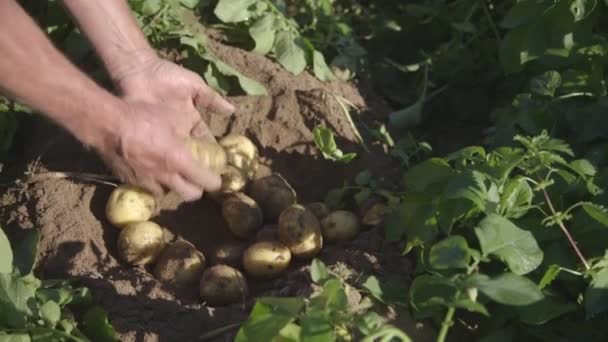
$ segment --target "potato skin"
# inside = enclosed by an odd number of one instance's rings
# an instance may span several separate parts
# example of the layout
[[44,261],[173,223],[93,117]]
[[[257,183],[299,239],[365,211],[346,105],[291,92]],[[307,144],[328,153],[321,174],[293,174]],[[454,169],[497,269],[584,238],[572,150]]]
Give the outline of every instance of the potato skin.
[[236,303],[241,301],[248,296],[249,292],[247,281],[242,273],[238,270],[232,267],[225,265],[215,265],[205,270],[200,280],[199,287],[200,298],[212,306],[221,306]]
[[230,231],[236,236],[240,238],[248,238],[254,235],[257,230],[263,225],[263,219],[262,210],[253,199],[242,193],[236,193],[230,195],[223,200],[222,205],[222,214]]
[[278,232],[279,240],[289,248],[293,256],[298,258],[307,259],[312,257],[319,253],[323,246],[323,238],[319,221],[312,213],[303,206],[298,204],[293,204],[284,210],[279,217],[278,222]]
[[187,146],[195,160],[199,162],[202,167],[207,168],[220,175],[227,163],[227,156],[225,151],[222,146],[214,142],[197,139],[189,138],[185,141]]
[[248,179],[239,169],[231,165],[226,165],[223,170],[221,174],[222,185],[220,191],[225,194],[232,193],[240,192],[246,187]]
[[204,255],[199,251],[189,242],[183,240],[179,240],[166,246],[158,258],[155,265],[153,273],[156,279],[164,283],[173,284],[179,287],[183,287],[194,283],[200,278],[206,263]]
[[118,253],[121,259],[131,265],[145,265],[154,262],[163,250],[165,246],[165,242],[162,227],[155,223],[150,221],[138,222],[129,224],[122,229],[118,238]]
[[258,160],[259,156],[258,149],[249,138],[241,134],[229,134],[219,140],[219,144],[226,150],[227,162],[238,169],[250,180],[254,178],[257,173],[259,162]]
[[316,216],[318,220],[322,220],[324,218],[328,215],[329,215],[330,211],[326,205],[322,202],[313,202],[306,205],[304,206]]
[[360,230],[360,224],[358,218],[354,213],[344,210],[339,210],[332,212],[324,219],[321,222],[323,236],[325,240],[330,241],[348,240],[354,238]]
[[297,196],[295,191],[283,177],[277,173],[270,174],[271,175],[257,179],[251,182],[249,189],[249,196],[255,200],[261,207],[265,218],[269,220],[276,220],[285,208],[297,202]]
[[105,211],[106,217],[111,224],[119,229],[131,223],[147,221],[153,216],[156,210],[157,206],[156,200],[154,196],[141,188],[124,184],[118,186],[112,191],[106,204]]
[[256,241],[278,241],[278,226],[274,224],[265,224],[256,234],[256,238],[255,236]]
[[242,265],[242,257],[245,250],[248,245],[243,242],[234,241],[236,242],[229,242],[221,245],[216,248],[210,257],[210,261],[212,265],[222,264],[230,266],[236,268],[240,268]]
[[291,252],[283,243],[276,241],[261,241],[253,244],[247,249],[243,255],[243,266],[245,271],[249,276],[263,278],[270,278],[278,276],[281,273],[288,267],[291,260]]

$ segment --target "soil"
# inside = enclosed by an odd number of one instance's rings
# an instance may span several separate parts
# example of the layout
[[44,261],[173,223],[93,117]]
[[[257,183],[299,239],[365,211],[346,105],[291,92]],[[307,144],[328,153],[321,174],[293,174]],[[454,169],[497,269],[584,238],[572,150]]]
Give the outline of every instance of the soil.
[[[245,303],[213,308],[201,302],[196,288],[176,289],[160,283],[150,273],[150,269],[129,267],[117,259],[116,242],[119,231],[108,223],[104,216],[104,206],[113,186],[71,178],[53,178],[48,172],[67,172],[109,174],[99,159],[63,130],[52,123],[34,116],[24,121],[15,149],[16,158],[5,165],[3,176],[11,184],[2,188],[0,217],[10,234],[17,235],[24,229],[41,229],[42,235],[37,261],[36,273],[42,278],[73,277],[91,289],[96,302],[109,312],[110,321],[118,332],[122,341],[192,341],[213,330],[245,320],[255,296],[266,295],[292,296],[310,294],[312,289],[308,273],[308,261],[294,261],[287,273],[276,279],[264,281],[248,279],[253,295]],[[214,53],[244,74],[264,84],[270,93],[266,96],[235,96],[228,99],[239,108],[235,114],[228,116],[205,116],[213,133],[218,137],[230,133],[244,133],[259,146],[262,159],[260,177],[273,171],[281,173],[294,187],[302,203],[321,200],[329,189],[340,185],[366,166],[373,165],[377,170],[388,169],[387,161],[361,150],[348,121],[331,94],[340,95],[363,109],[367,108],[368,100],[360,93],[356,84],[341,82],[322,83],[307,73],[295,77],[267,58],[211,40]],[[410,282],[412,265],[395,247],[384,243],[378,228],[366,230],[352,241],[326,246],[318,257],[354,281],[372,275],[406,284]],[[166,228],[169,237],[179,236],[191,242],[206,255],[210,255],[217,246],[234,239],[226,229],[217,202],[206,199],[193,203],[183,203],[177,198],[168,196],[162,200],[162,211],[154,220]],[[317,151],[312,140],[312,128],[321,122],[338,134],[338,144],[345,152],[357,151],[361,156],[347,166],[324,160]],[[415,323],[404,311],[397,315],[391,310],[388,315],[416,341],[430,340],[434,335],[428,327]],[[217,337],[215,341],[230,341],[236,332],[232,330]],[[351,301],[356,302],[361,298],[352,294]]]

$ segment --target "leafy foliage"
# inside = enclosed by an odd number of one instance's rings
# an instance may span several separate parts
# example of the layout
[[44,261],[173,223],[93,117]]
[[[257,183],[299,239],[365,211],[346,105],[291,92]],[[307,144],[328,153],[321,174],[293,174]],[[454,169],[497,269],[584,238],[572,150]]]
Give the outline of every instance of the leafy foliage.
[[[4,231],[0,228],[0,341],[117,341],[117,335],[107,319],[107,315],[103,309],[93,305],[91,295],[87,288],[81,287],[74,287],[70,281],[60,280],[39,280],[32,272],[34,264],[39,236],[38,232],[34,231],[25,236],[17,248],[13,249]],[[84,320],[78,320],[75,311],[84,313]]]

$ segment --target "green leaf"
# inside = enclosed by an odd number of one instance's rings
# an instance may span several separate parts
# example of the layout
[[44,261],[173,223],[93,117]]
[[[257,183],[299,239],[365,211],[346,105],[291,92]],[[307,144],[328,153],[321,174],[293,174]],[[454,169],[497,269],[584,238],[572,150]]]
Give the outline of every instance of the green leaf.
[[509,180],[505,186],[500,198],[500,208],[501,212],[505,217],[512,218],[519,218],[528,212],[534,196],[532,189],[526,180],[522,177],[517,177]]
[[214,13],[219,19],[225,23],[235,23],[244,21],[250,19],[250,17],[253,13],[251,6],[255,4],[258,0],[219,0],[214,10]]
[[468,298],[459,298],[451,303],[450,305],[457,308],[463,309],[468,311],[478,313],[483,315],[489,317],[490,315],[485,306],[481,303],[472,300]]
[[318,309],[313,309],[308,312],[300,319],[301,325],[301,342],[327,342],[336,340],[333,327],[329,318],[328,312]]
[[377,313],[373,311],[370,311],[360,316],[356,317],[356,321],[355,324],[359,331],[364,335],[368,335],[372,333],[382,327],[387,321],[387,319],[381,316]]
[[317,125],[313,130],[313,139],[317,147],[321,152],[324,158],[330,160],[343,163],[347,163],[356,157],[356,153],[352,153],[344,154],[338,147],[336,143],[334,138],[334,134],[332,130],[322,125]]
[[3,228],[0,228],[0,273],[11,273],[13,269],[13,255],[10,242],[8,238],[4,232]]
[[400,110],[389,113],[389,121],[390,125],[398,128],[402,128],[414,126],[420,123],[422,119],[422,113],[424,106],[425,98],[420,97],[412,104]]
[[538,287],[541,289],[543,289],[554,281],[561,271],[561,268],[557,265],[553,264],[548,267],[540,281]]
[[578,174],[582,177],[588,176],[592,176],[596,175],[597,171],[595,167],[586,159],[578,159],[570,162],[569,167]]
[[509,29],[513,29],[514,28],[530,22],[538,20],[539,17],[544,8],[539,1],[533,1],[526,0],[522,1],[518,1],[510,8],[508,13],[504,16],[500,24],[501,27]]
[[301,342],[300,334],[301,336],[301,327],[294,323],[289,323],[280,331],[278,336],[276,336],[271,342]]
[[587,318],[591,318],[597,315],[608,311],[608,268],[605,268],[592,275],[592,280],[585,292],[584,299],[585,309]]
[[499,58],[504,70],[508,73],[519,71],[522,65],[539,58],[545,53],[546,47],[545,31],[546,27],[544,21],[532,21],[530,24],[517,27],[509,31],[505,36],[501,45],[499,53]]
[[361,172],[356,175],[355,180],[355,184],[359,185],[360,186],[364,186],[369,185],[371,180],[372,180],[372,174],[369,170],[365,170]]
[[323,286],[322,292],[317,296],[311,299],[310,303],[311,307],[315,307],[320,308],[334,310],[345,310],[348,304],[348,299],[345,290],[338,279],[332,278],[326,281]]
[[221,95],[226,96],[230,92],[231,86],[229,81],[227,77],[219,72],[214,63],[208,63],[205,70],[203,76],[207,84]]
[[276,32],[275,27],[275,21],[276,19],[273,13],[269,13],[255,20],[249,29],[249,33],[255,43],[255,47],[253,51],[257,53],[265,55],[269,53],[272,49],[274,45],[275,41]]
[[479,240],[483,255],[494,255],[506,263],[510,270],[517,275],[524,275],[536,269],[541,263],[543,259],[543,252],[539,247],[532,233],[521,229],[507,219],[495,214],[491,214],[481,221],[478,227],[475,228],[475,233]]
[[523,306],[533,304],[545,298],[536,284],[529,279],[522,276],[507,272],[493,278],[480,274],[473,275],[468,281],[468,285],[474,287],[496,302],[504,305],[515,306]]
[[258,299],[258,302],[271,306],[275,312],[288,314],[293,315],[297,315],[302,309],[305,303],[303,299],[299,297],[289,297],[285,298],[271,297],[263,297]]
[[322,53],[314,49],[313,54],[313,69],[315,77],[322,81],[331,81],[336,79],[336,78],[327,64],[324,57]]
[[40,240],[41,235],[39,230],[31,229],[27,231],[27,232],[20,243],[16,246],[15,251],[14,267],[16,274],[23,276],[30,274],[32,270],[36,260],[37,251],[37,247]]
[[296,36],[290,31],[281,31],[277,34],[275,47],[276,59],[285,69],[296,75],[300,74],[305,69],[307,64],[305,51],[301,42],[301,38]]
[[469,248],[466,240],[464,237],[457,235],[453,235],[434,244],[431,248],[429,254],[429,264],[435,269],[440,270],[454,268],[466,268],[470,261],[470,257]]
[[455,175],[456,173],[445,160],[438,158],[431,158],[420,163],[410,168],[404,175],[404,182],[406,187],[410,190],[418,192],[422,192],[432,185],[446,182],[451,177]]
[[0,309],[0,326],[6,326],[16,328],[21,328],[25,326],[27,317],[33,316],[32,308],[31,304],[35,299],[34,295],[36,290],[39,285],[36,281],[26,278],[19,278],[9,274],[0,273]]
[[315,258],[312,262],[311,264],[311,268],[310,272],[312,281],[316,283],[319,283],[324,281],[328,279],[330,276],[326,266],[321,260]]
[[405,197],[397,209],[387,217],[385,233],[387,241],[396,241],[401,239],[405,236],[407,239],[407,244],[404,253],[408,253],[412,248],[434,240],[438,232],[436,213],[437,207],[433,197],[425,193],[408,193]]
[[201,0],[179,0],[180,4],[190,9],[194,9],[200,4]]
[[9,334],[2,332],[0,332],[0,342],[30,342],[31,340],[30,335],[26,333],[15,333]]
[[467,199],[474,203],[479,210],[488,213],[496,213],[499,201],[498,186],[487,174],[475,170],[471,171],[468,170],[450,179],[444,193],[444,198],[449,199]]
[[560,87],[561,83],[561,76],[558,71],[550,70],[544,73],[543,75],[533,78],[530,83],[530,89],[532,93],[543,96],[554,97],[556,90]]
[[575,18],[575,22],[585,19],[597,6],[597,0],[574,0],[570,6],[570,9]]
[[603,225],[608,227],[608,209],[600,205],[590,202],[582,202],[582,206],[585,212],[591,217]]
[[[233,342],[262,341],[271,341],[290,323],[295,319],[297,312],[295,314],[290,306],[285,310],[285,305],[278,307],[263,302],[264,301],[258,300],[251,311],[249,317],[239,330]],[[304,302],[300,299],[299,307],[297,311],[303,306]]]
[[578,307],[576,303],[567,301],[562,298],[555,296],[546,296],[542,300],[527,306],[521,306],[516,308],[521,321],[526,324],[531,324],[538,325],[546,323],[567,313],[576,311]]
[[394,303],[401,302],[405,302],[407,299],[405,295],[406,293],[406,288],[401,284],[395,284],[391,283],[381,282],[374,276],[369,276],[366,280],[361,286],[368,291],[371,295],[379,301],[387,305]]
[[415,278],[410,287],[409,294],[410,302],[415,318],[420,319],[433,316],[443,312],[444,308],[448,307],[453,298],[456,293],[456,288],[452,281],[448,279],[439,276],[423,274]]
[[107,312],[100,307],[94,306],[85,313],[83,319],[83,331],[87,337],[100,342],[113,342],[118,341],[117,333],[109,322]]
[[61,317],[61,311],[60,307],[56,302],[52,301],[48,301],[40,307],[39,312],[40,317],[44,320],[49,327],[54,327],[59,321]]
[[200,57],[214,64],[218,71],[223,75],[236,77],[241,88],[249,95],[257,96],[260,95],[265,95],[267,94],[266,90],[263,85],[245,76],[217,58],[209,53],[206,53]]

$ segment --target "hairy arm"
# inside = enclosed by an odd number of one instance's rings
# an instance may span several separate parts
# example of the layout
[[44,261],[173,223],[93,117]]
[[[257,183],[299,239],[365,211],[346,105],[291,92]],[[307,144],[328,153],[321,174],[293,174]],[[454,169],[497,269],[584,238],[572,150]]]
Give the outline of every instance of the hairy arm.
[[[39,111],[59,123],[87,145],[98,146],[105,144],[103,140],[110,136],[109,132],[114,131],[121,121],[122,105],[121,101],[95,83],[67,60],[53,45],[16,1],[12,0],[0,1],[0,74],[0,90],[6,95],[18,100]],[[98,113],[104,112],[106,116],[102,121]]]

